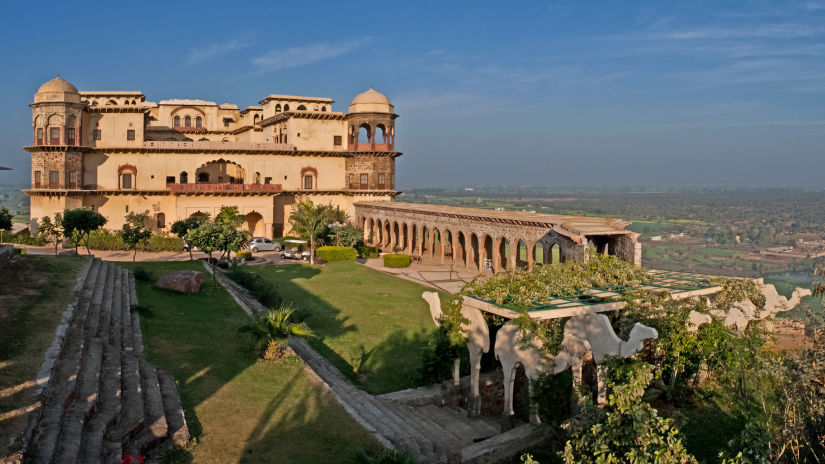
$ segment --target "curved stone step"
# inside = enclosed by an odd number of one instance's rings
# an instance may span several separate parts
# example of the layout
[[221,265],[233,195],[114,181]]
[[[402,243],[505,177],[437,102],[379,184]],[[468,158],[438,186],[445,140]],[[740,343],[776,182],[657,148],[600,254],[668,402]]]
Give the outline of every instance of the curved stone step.
[[97,402],[99,391],[99,381],[101,369],[103,348],[102,340],[95,338],[88,342],[84,351],[76,390],[63,418],[60,433],[57,440],[56,455],[56,460],[60,462],[76,462],[80,449],[83,425],[87,418],[92,412]]

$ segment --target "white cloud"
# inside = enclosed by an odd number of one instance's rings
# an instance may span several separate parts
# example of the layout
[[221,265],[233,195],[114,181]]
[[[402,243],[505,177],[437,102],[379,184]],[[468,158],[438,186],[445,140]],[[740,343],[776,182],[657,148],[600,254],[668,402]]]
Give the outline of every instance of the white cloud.
[[370,40],[366,38],[344,41],[332,44],[323,42],[275,50],[252,59],[252,63],[257,67],[259,72],[266,72],[302,66],[324,60],[347,54],[366,45]]
[[187,63],[188,64],[195,64],[211,60],[218,57],[243,48],[249,46],[250,42],[245,39],[232,39],[226,42],[213,44],[205,48],[195,49],[191,49]]

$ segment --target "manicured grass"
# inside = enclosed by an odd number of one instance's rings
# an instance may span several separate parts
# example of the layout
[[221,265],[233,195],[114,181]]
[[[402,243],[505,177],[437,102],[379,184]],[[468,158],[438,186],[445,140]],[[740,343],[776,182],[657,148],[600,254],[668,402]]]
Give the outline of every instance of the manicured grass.
[[[277,286],[278,293],[286,300],[295,302],[299,311],[305,315],[305,321],[320,336],[309,342],[360,387],[371,393],[379,394],[418,386],[419,373],[421,365],[421,349],[425,346],[435,329],[427,304],[421,297],[422,292],[432,290],[417,284],[373,270],[356,263],[342,262],[322,266],[290,265],[246,268]],[[442,302],[448,301],[448,296],[442,294]]]
[[10,440],[25,429],[29,415],[25,409],[33,403],[35,377],[44,360],[45,351],[52,343],[60,316],[68,304],[80,270],[87,262],[86,258],[70,256],[55,257],[22,255],[15,257],[15,263],[0,265],[0,393],[0,439],[0,459],[8,455]]
[[349,416],[328,391],[309,377],[298,358],[293,357],[274,362],[258,359],[252,351],[250,341],[236,329],[249,319],[222,287],[214,288],[207,273],[200,293],[190,295],[179,294],[154,288],[153,283],[162,273],[183,269],[204,270],[200,262],[128,263],[129,268],[142,267],[152,273],[152,282],[137,282],[139,304],[148,308],[140,316],[147,358],[157,367],[169,370],[175,375],[193,441],[187,449],[175,451],[165,458],[167,462],[223,463],[230,462],[260,463],[279,462],[323,463],[339,462],[353,456],[358,447],[374,448],[379,446],[369,434]]

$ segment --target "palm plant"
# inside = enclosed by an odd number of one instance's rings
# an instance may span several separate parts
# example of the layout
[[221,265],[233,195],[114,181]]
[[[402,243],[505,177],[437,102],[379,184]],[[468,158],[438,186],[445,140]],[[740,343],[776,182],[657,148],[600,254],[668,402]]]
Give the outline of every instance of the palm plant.
[[238,331],[250,334],[257,352],[264,353],[265,359],[276,359],[280,357],[286,347],[289,336],[312,337],[314,333],[305,322],[295,322],[295,310],[291,302],[264,313],[259,314],[255,319],[242,326]]
[[315,207],[312,201],[308,201],[299,203],[295,211],[293,211],[289,218],[295,232],[310,243],[310,262],[314,265],[314,253],[316,241],[323,235],[326,230],[328,222],[328,215],[327,208],[323,206]]

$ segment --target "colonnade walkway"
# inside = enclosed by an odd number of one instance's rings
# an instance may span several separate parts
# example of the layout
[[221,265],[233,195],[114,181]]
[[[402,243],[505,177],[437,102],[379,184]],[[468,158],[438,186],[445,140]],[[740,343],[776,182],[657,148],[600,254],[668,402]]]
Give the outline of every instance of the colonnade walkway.
[[364,242],[377,247],[386,252],[403,252],[416,258],[454,265],[454,269],[463,268],[468,271],[484,271],[493,273],[518,267],[531,269],[536,263],[553,264],[570,260],[584,260],[588,246],[592,246],[600,253],[617,256],[638,266],[641,262],[641,246],[638,241],[638,234],[626,229],[629,222],[611,218],[543,214],[397,202],[376,202],[355,202],[356,224],[364,230]]

